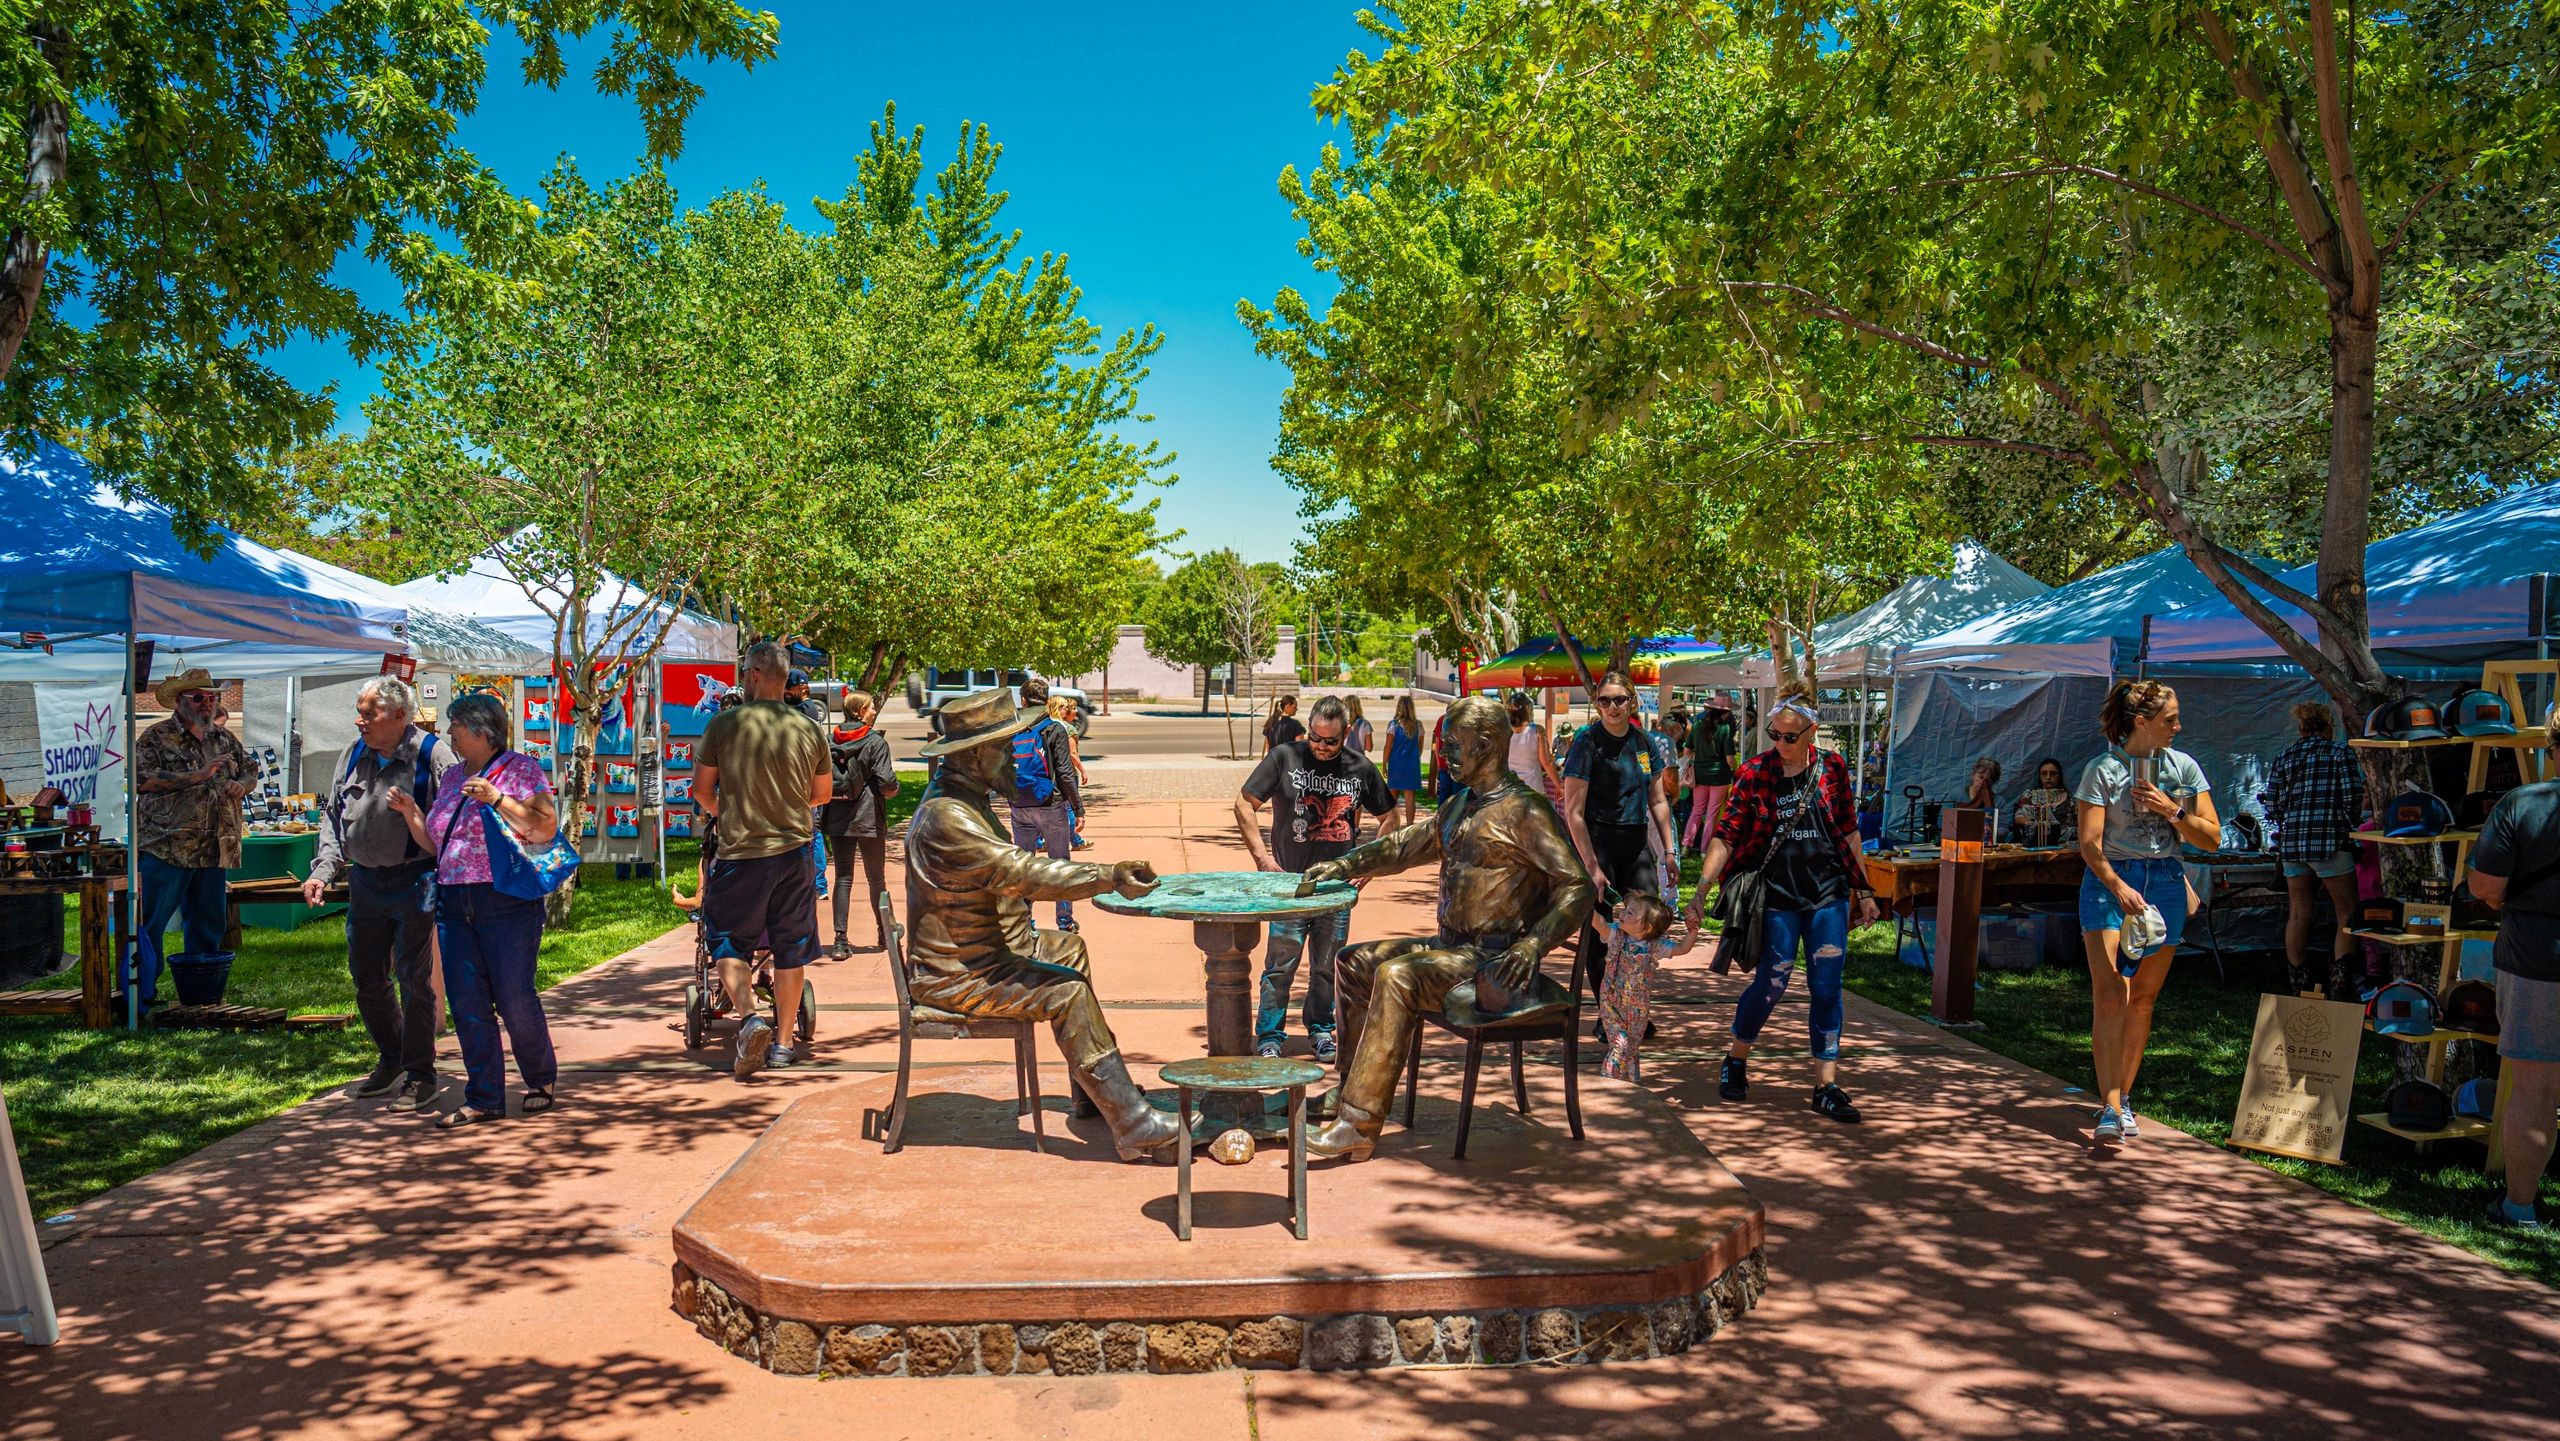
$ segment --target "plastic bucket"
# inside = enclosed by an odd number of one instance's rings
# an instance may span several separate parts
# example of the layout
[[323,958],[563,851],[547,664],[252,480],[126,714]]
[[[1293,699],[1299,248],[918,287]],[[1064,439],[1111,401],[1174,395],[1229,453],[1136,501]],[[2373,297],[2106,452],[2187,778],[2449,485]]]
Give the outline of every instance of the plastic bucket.
[[192,1006],[221,1005],[235,954],[229,952],[183,953],[172,957],[168,963],[180,1005]]

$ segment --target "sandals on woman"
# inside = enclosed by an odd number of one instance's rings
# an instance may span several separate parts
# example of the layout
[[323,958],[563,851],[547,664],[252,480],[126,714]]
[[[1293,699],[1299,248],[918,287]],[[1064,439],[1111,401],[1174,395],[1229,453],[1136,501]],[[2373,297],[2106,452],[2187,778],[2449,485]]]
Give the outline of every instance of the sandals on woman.
[[539,1114],[552,1108],[556,1102],[553,1094],[549,1088],[529,1088],[525,1093],[522,1102],[522,1112],[527,1115]]
[[482,1111],[468,1106],[464,1106],[440,1118],[436,1123],[437,1129],[455,1129],[476,1124],[505,1120],[505,1113]]

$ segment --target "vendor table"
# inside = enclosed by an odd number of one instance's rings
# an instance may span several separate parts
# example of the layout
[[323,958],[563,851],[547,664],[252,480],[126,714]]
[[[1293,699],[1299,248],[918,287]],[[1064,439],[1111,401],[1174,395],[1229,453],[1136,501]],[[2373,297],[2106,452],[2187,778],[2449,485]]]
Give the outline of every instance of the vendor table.
[[[317,831],[300,833],[250,834],[242,838],[241,864],[227,873],[230,884],[236,888],[243,882],[271,878],[299,880],[309,874],[316,855]],[[336,906],[309,907],[302,904],[297,892],[277,901],[258,900],[244,906],[234,899],[235,932],[240,924],[275,930],[291,930],[306,921],[335,911]]]
[[77,897],[79,909],[81,985],[79,991],[15,991],[0,993],[0,1015],[68,1014],[78,1016],[85,1027],[102,1030],[113,1023],[111,1000],[115,986],[115,957],[126,951],[130,932],[124,908],[115,898],[128,887],[125,874],[69,877],[0,877],[0,895],[25,896],[60,894]]
[[300,894],[301,878],[289,873],[231,882],[228,887],[228,914],[224,946],[234,951],[238,949],[246,912],[254,910],[277,910],[289,906],[304,913],[307,919],[344,910],[348,895],[344,880],[332,884],[324,890],[322,907],[303,907]]
[[[1297,895],[1298,874],[1270,872],[1213,872],[1166,876],[1156,890],[1135,900],[1108,893],[1093,898],[1096,906],[1108,913],[1192,922],[1194,941],[1204,957],[1208,1055],[1215,1058],[1244,1058],[1253,1054],[1254,980],[1249,961],[1266,921],[1311,919],[1349,909],[1358,898],[1358,889],[1344,882],[1327,883],[1305,898]],[[1229,1128],[1242,1128],[1262,1139],[1284,1135],[1286,1118],[1274,1119],[1263,1095],[1218,1092],[1206,1096],[1194,1140],[1203,1144]]]
[[[2032,893],[2077,886],[2086,869],[2076,849],[2006,851],[1986,849],[1982,856],[1984,902],[2000,904],[2033,897]],[[1916,914],[1921,904],[1935,899],[1941,857],[1870,854],[1864,858],[1867,877],[1880,902],[1900,915]]]

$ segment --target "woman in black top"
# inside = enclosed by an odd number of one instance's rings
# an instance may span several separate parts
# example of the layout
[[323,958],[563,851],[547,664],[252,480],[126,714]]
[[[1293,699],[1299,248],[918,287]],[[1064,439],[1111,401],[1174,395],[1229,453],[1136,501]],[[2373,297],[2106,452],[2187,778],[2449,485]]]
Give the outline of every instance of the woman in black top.
[[[1635,724],[1635,694],[1625,673],[1612,670],[1598,681],[1592,701],[1600,719],[1576,732],[1562,767],[1560,810],[1583,863],[1599,887],[1603,914],[1613,914],[1616,896],[1631,889],[1648,889],[1676,905],[1675,838],[1667,790],[1676,775],[1667,746],[1657,734]],[[1599,932],[1586,927],[1581,936],[1580,963],[1596,999],[1605,978],[1606,943]]]

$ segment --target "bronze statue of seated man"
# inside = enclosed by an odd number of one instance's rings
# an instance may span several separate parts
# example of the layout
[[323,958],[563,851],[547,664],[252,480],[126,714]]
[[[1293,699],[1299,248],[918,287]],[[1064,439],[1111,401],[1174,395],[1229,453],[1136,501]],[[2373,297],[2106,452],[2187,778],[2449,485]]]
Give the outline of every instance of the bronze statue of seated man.
[[1531,996],[1543,953],[1573,938],[1594,911],[1595,889],[1547,797],[1523,783],[1506,765],[1511,729],[1507,709],[1488,696],[1461,697],[1447,712],[1444,753],[1466,789],[1431,816],[1307,870],[1301,893],[1319,883],[1400,872],[1438,859],[1442,864],[1436,937],[1380,940],[1345,949],[1337,959],[1343,1069],[1334,1120],[1308,1137],[1309,1154],[1364,1159],[1374,1147],[1402,1062],[1407,1037],[1419,1014],[1446,1006],[1460,987],[1473,986],[1470,1009],[1487,1014],[1507,1013]]
[[1186,1135],[1179,1120],[1150,1106],[1130,1077],[1091,984],[1085,943],[1077,932],[1033,933],[1030,902],[1084,899],[1109,890],[1136,899],[1159,884],[1146,862],[1127,861],[1105,866],[1052,859],[1014,846],[994,818],[993,797],[1016,786],[1010,738],[1042,717],[1039,709],[1017,711],[1009,692],[998,688],[953,700],[940,708],[941,736],[921,752],[943,760],[909,824],[906,843],[910,992],[915,1002],[962,1015],[1049,1020],[1083,1098],[1107,1120],[1121,1158],[1136,1159]]

